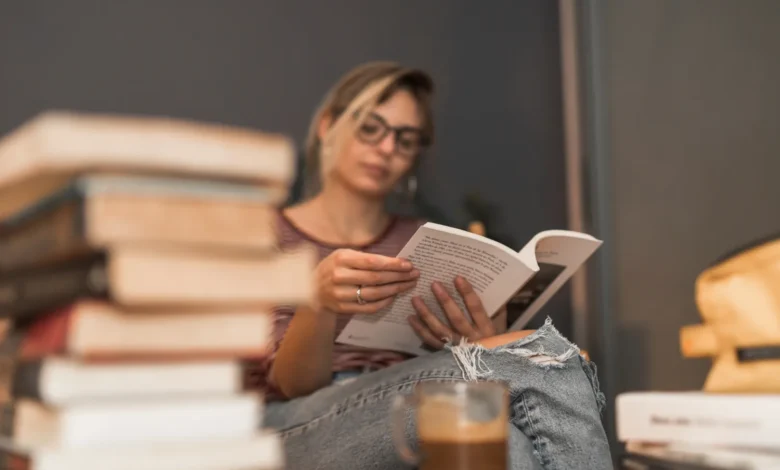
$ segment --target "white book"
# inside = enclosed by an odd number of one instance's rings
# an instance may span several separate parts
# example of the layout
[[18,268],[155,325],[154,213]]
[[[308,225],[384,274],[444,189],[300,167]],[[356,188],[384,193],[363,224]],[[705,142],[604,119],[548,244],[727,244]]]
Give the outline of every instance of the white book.
[[250,437],[231,440],[207,440],[189,443],[153,443],[125,446],[112,446],[100,448],[72,449],[53,447],[46,447],[35,449],[26,449],[10,444],[6,441],[0,441],[0,449],[27,463],[23,468],[30,470],[238,470],[250,469],[255,470],[282,470],[285,466],[285,459],[283,443],[278,435],[268,431],[261,431]]
[[454,285],[454,277],[459,274],[469,281],[479,296],[487,312],[491,317],[513,297],[519,305],[519,313],[508,319],[508,330],[521,330],[544,305],[601,245],[601,241],[587,234],[564,230],[551,230],[538,233],[519,252],[493,240],[467,231],[433,223],[422,225],[397,256],[409,260],[421,273],[417,287],[396,297],[392,305],[374,315],[354,315],[337,338],[337,342],[366,347],[399,351],[420,355],[430,352],[423,344],[409,324],[407,317],[416,313],[411,303],[413,297],[420,296],[431,310],[446,322],[445,317],[431,289],[433,281],[441,282],[463,311],[467,311]]
[[141,361],[99,362],[91,363],[64,357],[51,356],[39,361],[23,361],[15,365],[13,384],[15,398],[30,398],[49,406],[66,407],[81,404],[114,401],[124,402],[131,400],[181,397],[190,398],[201,396],[232,395],[243,392],[242,366],[237,359],[170,361]]
[[25,399],[17,401],[14,406],[12,423],[3,423],[10,428],[9,433],[13,445],[31,449],[55,447],[61,449],[101,448],[159,443],[192,443],[211,439],[215,442],[249,438],[255,435],[262,422],[264,403],[260,395],[252,393],[239,395],[218,395],[206,397],[176,397],[156,399],[116,400],[85,403],[59,408],[47,406],[35,401]]
[[780,466],[780,452],[741,447],[716,446],[682,443],[676,443],[658,444],[634,441],[626,442],[626,452],[659,459],[665,462],[706,466],[710,468],[725,470],[777,470]]
[[619,395],[616,400],[616,413],[617,435],[620,441],[639,441],[660,443],[681,442],[696,444],[766,448],[780,448],[780,395],[738,394],[714,394],[696,391],[686,392],[632,392]]

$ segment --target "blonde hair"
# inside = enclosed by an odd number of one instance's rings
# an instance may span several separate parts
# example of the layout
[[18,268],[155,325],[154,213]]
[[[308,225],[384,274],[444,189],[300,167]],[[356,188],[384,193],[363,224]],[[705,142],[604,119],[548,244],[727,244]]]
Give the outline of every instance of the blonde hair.
[[[433,142],[434,128],[431,101],[433,86],[431,78],[421,70],[406,68],[392,62],[369,62],[352,69],[346,74],[330,89],[313,115],[308,131],[305,146],[304,189],[307,196],[312,196],[321,190],[322,182],[335,165],[335,156],[339,154],[346,137],[352,134],[371,110],[401,89],[409,91],[415,98],[421,110],[423,119],[423,135],[428,144]],[[322,142],[319,135],[320,124],[326,117],[331,119],[331,125]]]

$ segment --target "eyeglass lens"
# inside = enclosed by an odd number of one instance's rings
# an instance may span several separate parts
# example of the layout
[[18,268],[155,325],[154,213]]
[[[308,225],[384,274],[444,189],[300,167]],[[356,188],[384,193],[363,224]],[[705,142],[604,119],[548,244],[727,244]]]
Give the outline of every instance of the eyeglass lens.
[[372,112],[364,121],[357,131],[357,137],[365,143],[373,145],[377,144],[383,140],[391,130],[395,135],[395,151],[406,156],[412,156],[418,153],[423,145],[423,139],[421,130],[416,128],[406,127],[402,127],[394,128],[388,125],[382,117]]

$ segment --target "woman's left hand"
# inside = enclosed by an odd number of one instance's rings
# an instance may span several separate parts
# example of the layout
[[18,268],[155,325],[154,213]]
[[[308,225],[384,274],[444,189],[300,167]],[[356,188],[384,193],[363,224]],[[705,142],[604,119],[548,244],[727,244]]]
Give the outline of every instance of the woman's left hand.
[[[445,324],[435,316],[421,298],[417,297],[413,298],[412,303],[418,314],[410,316],[408,320],[417,334],[427,345],[441,350],[447,341],[456,344],[463,338],[473,342],[496,335],[502,331],[496,328],[484,308],[481,301],[471,285],[465,278],[457,276],[454,283],[463,300],[468,311],[468,315],[462,311],[440,283],[434,282],[432,286],[432,290],[448,320],[449,325]],[[505,307],[494,316],[498,318],[505,318]],[[473,319],[473,323],[469,320],[469,316]]]

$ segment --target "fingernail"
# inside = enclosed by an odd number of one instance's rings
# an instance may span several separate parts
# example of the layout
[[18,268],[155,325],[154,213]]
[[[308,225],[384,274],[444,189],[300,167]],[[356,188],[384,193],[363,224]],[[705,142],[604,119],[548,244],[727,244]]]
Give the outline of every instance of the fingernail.
[[420,271],[416,269],[415,269],[411,271],[411,277],[417,278],[420,274]]
[[460,285],[463,286],[465,280],[462,276],[458,275],[455,279],[455,282]]
[[436,281],[432,283],[432,286],[435,292],[439,294],[442,294],[444,289],[438,281]]
[[412,268],[412,264],[408,261],[403,260],[401,264],[402,269],[410,269]]

